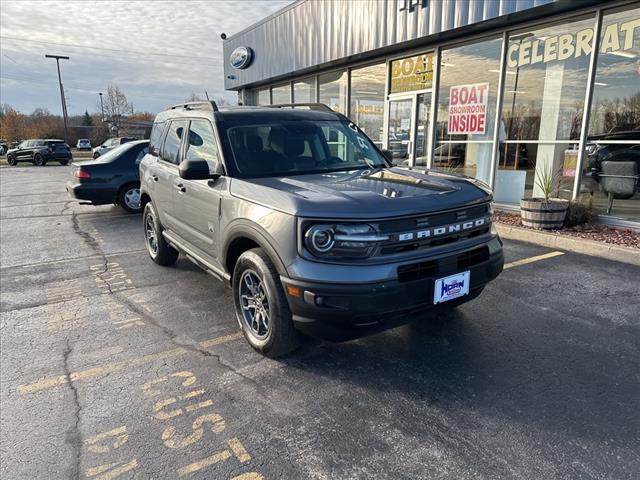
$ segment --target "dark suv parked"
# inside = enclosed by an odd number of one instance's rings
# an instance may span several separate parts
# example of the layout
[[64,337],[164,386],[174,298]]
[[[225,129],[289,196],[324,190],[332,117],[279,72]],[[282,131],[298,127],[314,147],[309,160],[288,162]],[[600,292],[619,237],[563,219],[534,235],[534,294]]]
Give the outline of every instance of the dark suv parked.
[[38,166],[43,166],[50,161],[57,161],[62,165],[67,165],[72,158],[71,149],[63,140],[55,139],[34,139],[21,142],[16,148],[10,149],[7,153],[7,162],[13,166],[20,162],[30,162]]
[[413,168],[394,167],[368,137],[351,120],[321,104],[218,109],[214,102],[176,105],[155,117],[148,153],[140,163],[141,199],[146,246],[151,259],[159,265],[173,265],[179,252],[211,274],[230,282],[238,322],[248,342],[257,350],[272,358],[296,348],[299,330],[334,340],[350,338],[411,320],[417,314],[439,305],[457,306],[476,297],[503,268],[502,244],[491,222],[491,190],[476,179]]

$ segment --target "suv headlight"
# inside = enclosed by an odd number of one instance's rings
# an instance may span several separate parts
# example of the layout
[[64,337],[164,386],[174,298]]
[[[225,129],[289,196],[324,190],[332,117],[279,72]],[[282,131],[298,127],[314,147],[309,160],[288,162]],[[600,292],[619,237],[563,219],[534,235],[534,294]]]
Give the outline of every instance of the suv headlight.
[[321,258],[365,258],[372,254],[379,242],[389,239],[387,235],[379,235],[371,225],[365,224],[316,224],[307,228],[304,233],[304,244],[306,248],[313,256]]

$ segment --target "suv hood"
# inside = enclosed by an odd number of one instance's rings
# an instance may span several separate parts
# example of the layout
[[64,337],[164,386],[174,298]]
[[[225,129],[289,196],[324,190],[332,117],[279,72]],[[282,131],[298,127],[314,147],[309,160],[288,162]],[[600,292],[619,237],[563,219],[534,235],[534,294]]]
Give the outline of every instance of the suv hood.
[[394,167],[386,169],[352,171],[250,179],[232,179],[230,194],[296,216],[331,218],[377,218],[417,214],[466,206],[491,201],[492,195],[488,188],[476,180],[465,177],[420,169]]

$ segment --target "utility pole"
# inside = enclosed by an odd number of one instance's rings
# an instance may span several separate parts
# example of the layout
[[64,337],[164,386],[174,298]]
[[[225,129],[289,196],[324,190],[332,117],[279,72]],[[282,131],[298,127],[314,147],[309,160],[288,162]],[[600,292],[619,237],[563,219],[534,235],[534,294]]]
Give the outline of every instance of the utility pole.
[[104,115],[103,98],[103,93],[101,92],[97,93],[99,94],[101,107],[101,122],[104,122]]
[[62,106],[64,126],[64,134],[65,138],[64,139],[66,143],[68,139],[67,122],[67,116],[66,101],[65,101],[63,85],[61,81],[61,78],[59,62],[60,59],[64,59],[69,60],[70,57],[66,56],[52,55],[46,54],[44,58],[55,58],[57,65],[57,69]]

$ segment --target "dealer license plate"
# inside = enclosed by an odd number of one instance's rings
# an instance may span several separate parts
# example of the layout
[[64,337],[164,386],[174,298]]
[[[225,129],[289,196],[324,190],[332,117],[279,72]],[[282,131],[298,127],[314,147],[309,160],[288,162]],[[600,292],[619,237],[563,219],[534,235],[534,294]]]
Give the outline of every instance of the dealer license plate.
[[445,302],[457,298],[461,297],[469,293],[470,277],[470,271],[466,271],[460,273],[436,280],[435,282],[434,295],[434,304]]

